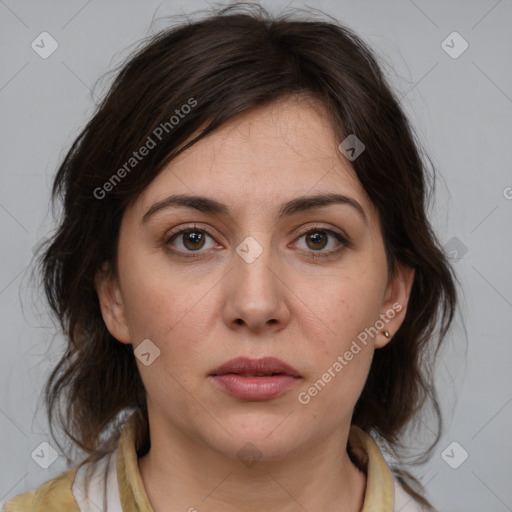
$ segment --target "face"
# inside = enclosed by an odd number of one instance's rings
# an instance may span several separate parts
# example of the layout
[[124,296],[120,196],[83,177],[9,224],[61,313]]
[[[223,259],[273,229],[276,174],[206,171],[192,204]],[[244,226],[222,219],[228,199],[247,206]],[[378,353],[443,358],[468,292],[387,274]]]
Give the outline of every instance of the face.
[[[126,211],[122,219],[118,249],[118,279],[99,273],[96,280],[105,323],[114,337],[145,355],[136,361],[147,392],[149,423],[232,457],[248,442],[253,443],[265,458],[277,458],[309,449],[350,424],[352,412],[367,377],[373,353],[389,341],[379,330],[385,328],[393,335],[403,321],[414,272],[399,265],[397,274],[388,280],[387,265],[378,216],[348,161],[341,153],[321,104],[290,98],[242,115],[191,147],[168,165]],[[296,370],[297,377],[212,376],[221,365],[237,357],[256,359],[275,357]],[[216,201],[213,208],[196,200],[195,207],[169,202],[168,197],[184,194]],[[296,200],[327,194],[345,196],[341,202],[300,202]]]

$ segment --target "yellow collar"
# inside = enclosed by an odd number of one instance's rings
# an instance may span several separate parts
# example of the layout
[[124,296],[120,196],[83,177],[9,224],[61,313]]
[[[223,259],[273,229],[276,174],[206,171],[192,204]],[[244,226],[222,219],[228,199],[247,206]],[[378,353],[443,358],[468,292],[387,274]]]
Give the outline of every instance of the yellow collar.
[[[366,474],[367,481],[364,504],[362,512],[393,512],[394,502],[394,480],[391,472],[374,440],[365,432],[353,424],[350,429],[348,441],[353,455],[357,458],[358,466],[363,467]],[[130,419],[125,426],[120,439],[117,465],[119,490],[123,512],[153,512],[153,511],[143,485],[138,466],[133,425]]]
[[[135,431],[132,416],[123,428],[117,449],[98,463],[90,466],[86,463],[82,467],[77,466],[44,483],[36,490],[28,491],[14,497],[5,504],[5,512],[45,512],[49,510],[56,512],[78,512],[95,511],[102,502],[107,501],[106,507],[109,511],[134,512],[153,512],[140,475],[138,464]],[[351,426],[348,441],[350,452],[356,463],[366,474],[367,481],[364,504],[362,512],[393,512],[404,507],[400,502],[409,503],[408,510],[420,511],[394,479],[377,445],[369,435],[356,426]],[[83,480],[90,469],[92,473],[94,484],[89,489]]]

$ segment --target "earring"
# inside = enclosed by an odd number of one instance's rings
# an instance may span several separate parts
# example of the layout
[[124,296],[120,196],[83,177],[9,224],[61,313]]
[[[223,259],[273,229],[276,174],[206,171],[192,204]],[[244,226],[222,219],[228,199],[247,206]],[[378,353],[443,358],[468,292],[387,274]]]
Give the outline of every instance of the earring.
[[381,332],[385,337],[389,339],[391,336],[388,330],[386,329],[382,330],[381,331]]

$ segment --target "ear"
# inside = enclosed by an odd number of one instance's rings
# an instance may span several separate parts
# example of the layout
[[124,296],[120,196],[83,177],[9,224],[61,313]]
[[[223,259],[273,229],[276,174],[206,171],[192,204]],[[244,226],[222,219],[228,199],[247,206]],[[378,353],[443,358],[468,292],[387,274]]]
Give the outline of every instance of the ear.
[[395,274],[391,279],[387,287],[381,311],[380,319],[384,326],[382,330],[387,330],[390,335],[388,339],[381,331],[377,336],[374,344],[375,348],[381,348],[389,343],[403,322],[405,318],[408,303],[414,279],[415,269],[397,261]]
[[122,343],[131,343],[129,330],[127,324],[124,306],[117,278],[114,276],[109,263],[105,262],[102,267],[96,272],[94,280],[96,290],[100,304],[102,316],[108,330],[112,336]]

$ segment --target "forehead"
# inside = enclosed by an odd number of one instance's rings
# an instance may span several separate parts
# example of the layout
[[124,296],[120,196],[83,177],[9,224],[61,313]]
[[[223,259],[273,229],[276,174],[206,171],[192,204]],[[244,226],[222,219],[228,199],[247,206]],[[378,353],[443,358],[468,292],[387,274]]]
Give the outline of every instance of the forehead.
[[[252,213],[272,209],[275,205],[297,197],[319,192],[347,194],[357,200],[367,211],[371,210],[371,204],[350,163],[338,150],[339,143],[333,131],[328,113],[322,103],[315,99],[294,96],[246,112],[230,120],[213,132],[193,145],[169,163],[140,195],[135,204],[140,216],[154,203],[162,200],[171,193],[193,194],[212,197],[231,206],[234,214],[243,215],[243,210],[249,208]],[[189,139],[196,137],[197,131]]]

